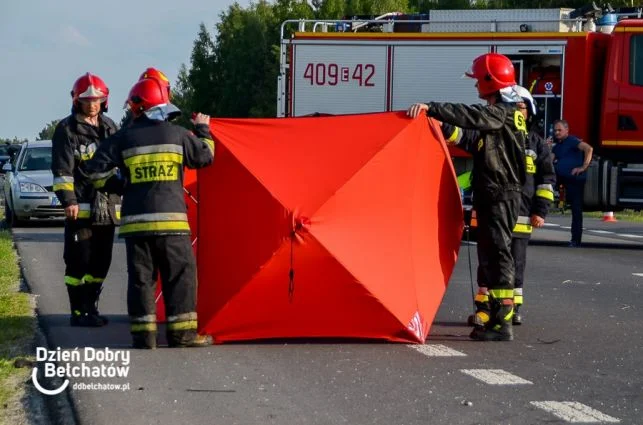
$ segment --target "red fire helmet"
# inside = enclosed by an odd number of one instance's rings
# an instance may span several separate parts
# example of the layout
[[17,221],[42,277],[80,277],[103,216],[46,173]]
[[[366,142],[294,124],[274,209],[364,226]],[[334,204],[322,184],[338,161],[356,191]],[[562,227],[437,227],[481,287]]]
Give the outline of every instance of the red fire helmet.
[[157,79],[147,78],[138,81],[131,89],[129,93],[127,102],[135,116],[139,115],[143,112],[155,106],[161,105],[169,103],[169,99],[168,90]]
[[152,79],[158,81],[161,85],[163,87],[168,91],[168,97],[171,98],[170,81],[168,77],[161,71],[153,67],[149,67],[140,75],[139,80]]
[[486,53],[474,59],[471,70],[464,74],[477,80],[477,88],[482,98],[493,94],[503,88],[515,85],[515,72],[514,67],[510,59],[503,55],[496,53]]
[[103,112],[107,112],[109,90],[105,83],[101,78],[94,74],[88,72],[76,80],[71,91],[74,107],[77,107],[76,102],[84,100],[101,100],[101,109]]

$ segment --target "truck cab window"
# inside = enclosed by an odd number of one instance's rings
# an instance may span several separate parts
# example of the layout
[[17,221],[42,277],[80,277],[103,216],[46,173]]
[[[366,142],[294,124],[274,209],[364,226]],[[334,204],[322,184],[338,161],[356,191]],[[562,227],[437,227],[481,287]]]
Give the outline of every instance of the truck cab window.
[[643,36],[639,35],[631,36],[630,55],[630,84],[643,86]]

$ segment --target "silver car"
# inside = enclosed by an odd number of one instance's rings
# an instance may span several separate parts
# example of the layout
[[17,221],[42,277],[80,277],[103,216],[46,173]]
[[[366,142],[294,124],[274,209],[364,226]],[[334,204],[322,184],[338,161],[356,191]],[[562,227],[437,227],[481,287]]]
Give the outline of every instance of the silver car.
[[52,155],[52,141],[36,141],[23,143],[21,149],[12,162],[4,164],[2,168],[5,172],[4,191],[5,214],[7,223],[12,226],[17,226],[31,218],[41,218],[64,217],[64,210],[53,190],[53,175],[51,171]]

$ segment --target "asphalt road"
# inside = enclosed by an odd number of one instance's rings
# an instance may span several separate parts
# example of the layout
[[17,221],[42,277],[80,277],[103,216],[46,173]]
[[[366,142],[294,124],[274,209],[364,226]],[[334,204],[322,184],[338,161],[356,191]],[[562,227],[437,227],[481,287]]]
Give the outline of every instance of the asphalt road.
[[[469,340],[465,319],[472,310],[469,258],[475,268],[475,245],[463,243],[454,275],[425,345],[323,341],[289,341],[219,345],[203,349],[160,349],[153,351],[132,350],[127,378],[75,380],[71,382],[110,382],[116,385],[130,385],[128,390],[67,390],[76,414],[60,422],[91,424],[324,424],[529,424],[604,423],[641,424],[643,411],[643,224],[585,221],[584,248],[569,248],[564,245],[569,239],[569,217],[551,217],[551,225],[535,234],[530,250],[525,289],[524,325],[516,328],[516,340],[510,343],[482,343]],[[124,244],[115,243],[113,264],[101,302],[101,311],[109,315],[111,323],[103,329],[81,329],[68,327],[68,303],[63,283],[62,228],[57,226],[21,228],[14,231],[26,279],[37,297],[41,323],[51,347],[125,349],[129,343],[125,301],[126,275]],[[52,397],[67,400],[67,392]]]

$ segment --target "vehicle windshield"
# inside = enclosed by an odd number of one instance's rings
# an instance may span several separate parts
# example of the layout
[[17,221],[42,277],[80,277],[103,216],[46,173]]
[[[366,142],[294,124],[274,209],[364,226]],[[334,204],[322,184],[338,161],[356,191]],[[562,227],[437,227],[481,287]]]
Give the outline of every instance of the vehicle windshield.
[[4,145],[0,145],[0,156],[8,156],[8,150],[6,146]]
[[35,147],[33,148],[27,148],[25,153],[18,168],[19,171],[26,171],[49,170],[51,169],[52,157],[52,151],[51,147]]

